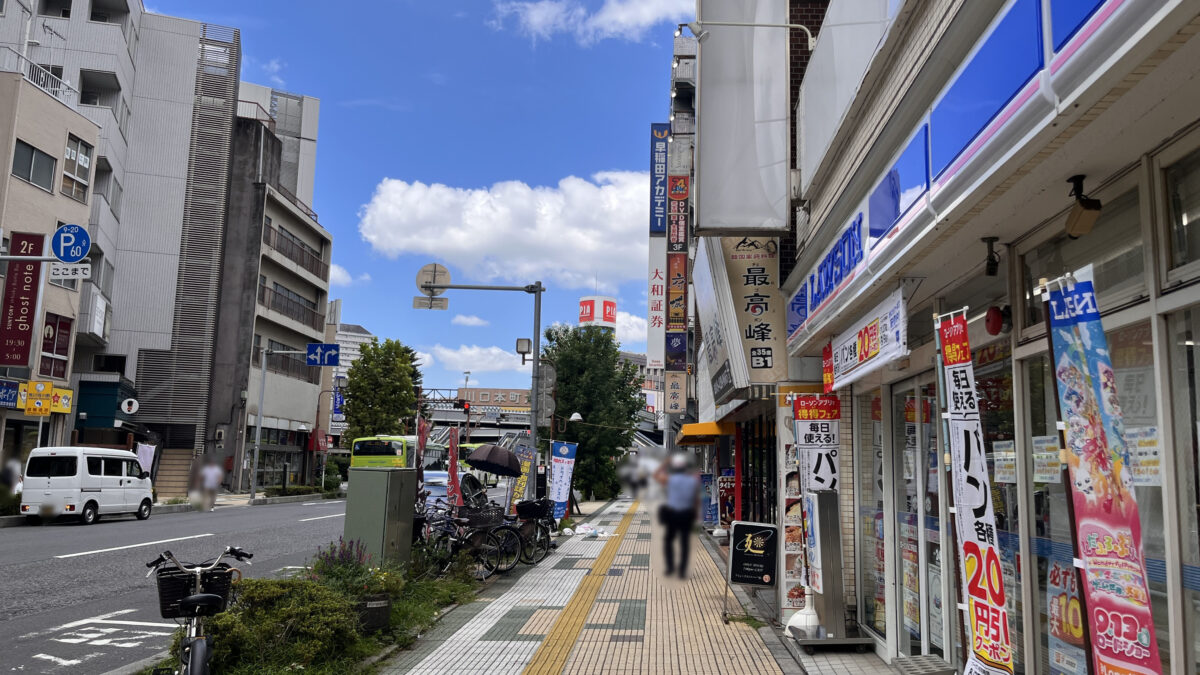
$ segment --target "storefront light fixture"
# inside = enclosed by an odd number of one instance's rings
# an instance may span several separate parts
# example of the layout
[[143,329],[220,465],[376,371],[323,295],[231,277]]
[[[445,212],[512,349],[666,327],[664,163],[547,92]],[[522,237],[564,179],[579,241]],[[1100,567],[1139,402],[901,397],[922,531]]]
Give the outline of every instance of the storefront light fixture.
[[676,98],[677,94],[677,93],[676,89],[672,88],[670,92],[670,97],[672,98]]
[[998,275],[1000,257],[994,248],[994,244],[998,241],[998,237],[991,236],[980,239],[987,245],[987,255],[985,263],[985,272],[987,277],[994,277]]
[[1085,194],[1083,186],[1085,175],[1075,175],[1067,180],[1073,186],[1070,195],[1075,198],[1075,202],[1072,206],[1066,222],[1066,234],[1073,239],[1089,233],[1100,216],[1102,207],[1100,200],[1091,198]]
[[702,21],[696,21],[678,24],[674,36],[680,37],[685,26],[698,41],[703,41],[710,32],[705,28],[711,26],[736,27],[767,28],[772,27],[798,29],[804,31],[807,37],[807,47],[810,52],[815,49],[816,40],[808,27],[800,24],[773,24],[757,23]]

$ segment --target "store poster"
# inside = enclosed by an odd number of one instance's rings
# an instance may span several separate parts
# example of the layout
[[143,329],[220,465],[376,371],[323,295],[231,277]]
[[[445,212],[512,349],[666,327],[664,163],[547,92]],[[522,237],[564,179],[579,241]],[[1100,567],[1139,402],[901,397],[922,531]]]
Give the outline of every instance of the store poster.
[[577,448],[577,444],[559,441],[551,441],[551,471],[549,493],[549,497],[554,503],[554,519],[562,519],[566,514],[569,503],[571,483]]
[[824,574],[821,562],[821,541],[816,494],[807,491],[803,500],[805,512],[805,552],[808,569],[808,585],[814,593],[823,594],[823,582]]
[[1061,479],[1061,465],[1059,441],[1056,435],[1034,436],[1032,442],[1034,466],[1034,483],[1058,483]]
[[883,459],[882,405],[880,396],[874,396],[871,407],[873,483],[874,495],[874,505],[864,524],[866,531],[873,532],[875,549],[873,558],[875,581],[873,628],[882,634],[886,628],[886,559],[883,513],[884,488]]
[[700,473],[701,485],[701,505],[702,523],[706,528],[715,526],[717,519],[716,501],[713,494],[714,478],[713,474],[709,473]]
[[1088,675],[1086,652],[1084,648],[1084,620],[1078,582],[1079,576],[1070,559],[1051,557],[1047,572],[1046,612],[1048,628],[1049,666],[1051,675]]
[[733,468],[722,469],[722,475],[717,480],[719,499],[719,510],[720,526],[724,529],[728,529],[733,520],[734,512],[736,483]]
[[[820,564],[820,540],[815,517],[816,500],[813,490],[838,490],[840,477],[839,464],[841,405],[839,397],[835,395],[801,394],[794,397],[792,410],[796,453],[800,470],[799,487],[802,499],[786,499],[785,526],[793,526],[802,533],[800,537],[805,543],[803,552],[808,566],[807,583],[815,593],[823,593],[823,579]],[[787,533],[793,540],[797,533]]]
[[951,455],[951,475],[952,491],[957,515],[955,519],[962,590],[966,603],[965,626],[971,637],[971,651],[964,669],[965,675],[1011,674],[1013,670],[1013,652],[1003,567],[995,523],[990,482],[985,456],[966,317],[960,314],[942,320],[938,326],[943,365],[945,370],[945,393]]
[[1144,427],[1126,427],[1125,432],[1126,441],[1130,455],[1133,485],[1137,487],[1158,487],[1162,485],[1161,474],[1161,462],[1157,427],[1152,426]]
[[994,441],[992,445],[994,464],[994,479],[996,483],[1017,484],[1017,463],[1014,441]]
[[1091,265],[1075,273],[1071,282],[1063,281],[1043,296],[1051,323],[1050,337],[1061,413],[1064,417],[1068,468],[1075,520],[1076,554],[1084,563],[1085,577],[1082,590],[1090,617],[1083,623],[1091,629],[1091,659],[1095,673],[1158,674],[1162,672],[1149,592],[1131,461],[1113,368],[1094,290]]

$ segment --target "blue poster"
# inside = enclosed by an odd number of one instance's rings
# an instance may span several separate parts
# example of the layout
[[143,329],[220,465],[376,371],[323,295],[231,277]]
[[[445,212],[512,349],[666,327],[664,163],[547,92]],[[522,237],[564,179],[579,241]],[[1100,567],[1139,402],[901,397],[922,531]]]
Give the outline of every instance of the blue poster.
[[333,395],[333,415],[342,415],[343,413],[344,396],[342,392],[341,388],[335,388]]
[[717,523],[717,502],[714,498],[713,492],[714,488],[714,476],[710,473],[704,473],[700,475],[701,483],[701,510],[703,523],[706,527],[713,526]]
[[562,519],[566,514],[570,497],[571,481],[577,448],[577,444],[559,441],[551,441],[551,481],[549,491],[549,497],[554,503],[554,519]]
[[19,386],[17,382],[5,381],[0,381],[0,408],[15,409],[17,406]]
[[651,235],[665,235],[667,227],[667,144],[670,133],[670,125],[666,123],[653,123],[651,127],[651,171],[650,220],[649,231]]

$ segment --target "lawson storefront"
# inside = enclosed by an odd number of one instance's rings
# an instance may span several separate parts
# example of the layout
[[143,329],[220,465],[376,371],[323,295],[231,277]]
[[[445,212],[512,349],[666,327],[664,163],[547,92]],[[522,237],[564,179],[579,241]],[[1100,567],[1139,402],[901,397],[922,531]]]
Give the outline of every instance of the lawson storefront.
[[[842,435],[842,503],[852,505],[842,534],[854,542],[845,580],[857,623],[875,639],[877,653],[889,661],[932,654],[962,668],[972,643],[956,608],[965,600],[950,501],[955,476],[943,460],[951,448],[944,431],[945,385],[939,385],[935,315],[965,315],[986,471],[1004,610],[1003,634],[1015,673],[1087,673],[1095,652],[1121,644],[1138,671],[1195,675],[1200,665],[1200,289],[1200,54],[1196,16],[1169,13],[1178,3],[1098,2],[1073,33],[1043,25],[1056,3],[1019,0],[1006,3],[961,68],[922,102],[926,112],[901,144],[869,150],[890,159],[869,187],[841,195],[830,216],[784,288],[788,302],[788,350],[793,357],[830,355],[833,384],[852,433]],[[1063,363],[1051,357],[1041,283],[1090,270],[1111,373],[1104,382],[1105,409],[1121,411],[1127,453],[1116,466],[1077,472],[1078,454],[1062,447],[1064,434],[1101,435],[1087,418],[1060,414]],[[1129,601],[1145,611],[1145,618],[1118,617],[1081,587],[1075,504],[1132,513],[1135,500],[1141,547],[1126,541],[1120,554],[1145,573],[1146,597]],[[1103,205],[1089,228],[1076,229],[1084,204],[1068,194],[1067,177],[1086,173],[1086,197]],[[976,128],[951,114],[966,90],[985,109]],[[1030,36],[1031,70],[1015,80],[990,71],[1022,61],[1022,35]],[[1156,20],[1178,24],[1164,32]]]

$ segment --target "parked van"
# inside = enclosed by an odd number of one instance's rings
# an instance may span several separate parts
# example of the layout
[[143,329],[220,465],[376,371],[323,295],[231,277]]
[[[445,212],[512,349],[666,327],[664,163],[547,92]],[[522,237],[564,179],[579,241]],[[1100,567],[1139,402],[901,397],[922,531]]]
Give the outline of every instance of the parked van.
[[33,449],[25,467],[21,512],[31,520],[76,514],[82,524],[93,524],[103,515],[133,513],[142,521],[150,516],[152,505],[152,487],[149,475],[142,467],[133,453],[121,450],[78,447],[50,447]]

